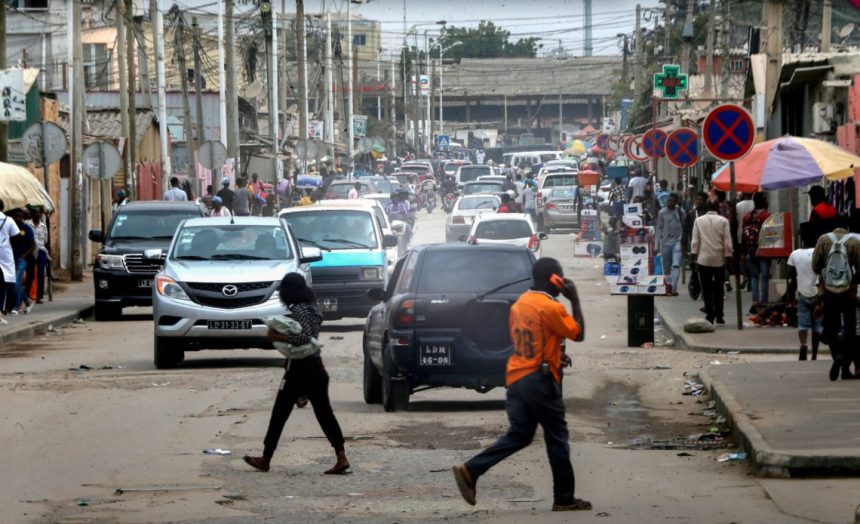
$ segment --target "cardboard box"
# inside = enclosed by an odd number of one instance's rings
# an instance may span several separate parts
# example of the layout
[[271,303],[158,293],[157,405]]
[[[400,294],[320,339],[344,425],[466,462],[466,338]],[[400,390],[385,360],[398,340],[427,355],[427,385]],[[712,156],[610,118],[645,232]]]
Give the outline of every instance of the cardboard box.
[[620,254],[622,258],[647,258],[651,256],[650,244],[646,243],[638,243],[636,244],[622,244],[620,247]]
[[637,285],[642,286],[666,286],[666,277],[663,275],[637,275]]
[[631,258],[621,258],[621,268],[634,268],[632,267],[646,268],[650,267],[650,259],[643,257]]
[[629,228],[639,228],[644,226],[644,221],[640,216],[634,215],[624,215],[622,218],[623,225]]
[[637,294],[648,295],[667,295],[667,290],[666,286],[641,286],[637,286]]
[[604,275],[604,277],[607,283],[611,286],[619,284],[620,275]]
[[574,257],[595,257],[602,256],[602,242],[596,241],[580,240],[576,240],[574,244]]
[[610,293],[617,295],[633,294],[637,294],[638,290],[638,287],[634,285],[615,285],[610,287]]
[[624,205],[624,218],[626,224],[626,219],[630,216],[640,217],[642,214],[642,203],[629,203]]

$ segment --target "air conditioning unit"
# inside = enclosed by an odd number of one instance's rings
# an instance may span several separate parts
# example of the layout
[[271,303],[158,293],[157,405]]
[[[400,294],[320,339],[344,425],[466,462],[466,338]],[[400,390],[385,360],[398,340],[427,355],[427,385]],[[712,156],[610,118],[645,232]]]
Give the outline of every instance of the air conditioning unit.
[[819,102],[813,104],[813,133],[818,134],[829,134],[833,132],[833,105],[829,103]]

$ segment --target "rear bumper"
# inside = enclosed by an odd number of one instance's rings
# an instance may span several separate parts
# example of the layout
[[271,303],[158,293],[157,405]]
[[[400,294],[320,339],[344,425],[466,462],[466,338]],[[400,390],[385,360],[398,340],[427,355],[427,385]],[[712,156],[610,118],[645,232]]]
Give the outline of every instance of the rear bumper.
[[468,234],[471,229],[471,224],[462,225],[458,224],[454,225],[446,225],[446,241],[451,242],[458,241],[459,237],[463,236]]

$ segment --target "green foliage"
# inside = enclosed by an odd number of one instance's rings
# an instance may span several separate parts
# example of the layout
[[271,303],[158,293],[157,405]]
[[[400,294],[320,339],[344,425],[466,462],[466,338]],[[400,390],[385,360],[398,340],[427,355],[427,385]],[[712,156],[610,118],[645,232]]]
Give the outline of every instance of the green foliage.
[[535,57],[538,50],[542,45],[538,43],[539,39],[532,37],[519,39],[514,42],[510,38],[510,32],[499,27],[489,21],[481,21],[477,28],[461,27],[450,26],[445,29],[441,37],[434,46],[431,55],[438,55],[439,43],[445,48],[458,41],[463,43],[447,50],[444,57],[458,61],[463,58]]

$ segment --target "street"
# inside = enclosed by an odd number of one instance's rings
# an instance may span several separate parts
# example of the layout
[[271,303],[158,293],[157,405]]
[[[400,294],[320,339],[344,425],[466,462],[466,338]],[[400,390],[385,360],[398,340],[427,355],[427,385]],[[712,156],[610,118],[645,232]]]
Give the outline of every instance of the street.
[[[152,319],[148,309],[130,310],[122,322],[80,322],[2,350],[0,449],[0,522],[239,522],[270,520],[281,522],[523,521],[692,522],[850,522],[860,485],[856,479],[784,480],[752,477],[745,462],[715,462],[715,456],[737,448],[711,450],[647,449],[641,444],[706,432],[713,423],[698,414],[707,407],[680,393],[687,379],[716,360],[723,364],[793,358],[779,355],[718,355],[680,351],[669,347],[627,348],[625,297],[609,297],[598,260],[572,257],[572,238],[563,230],[544,242],[544,255],[557,257],[577,284],[587,320],[586,342],[567,345],[575,363],[563,382],[578,496],[592,500],[595,510],[576,515],[552,514],[552,481],[540,433],[533,445],[496,467],[478,482],[478,506],[469,508],[460,498],[449,469],[490,443],[506,429],[503,389],[483,394],[464,390],[436,389],[414,394],[408,412],[384,413],[380,405],[367,406],[361,398],[361,318],[325,323],[321,335],[323,358],[331,377],[331,399],[345,432],[353,473],[345,476],[322,476],[335,459],[309,408],[293,411],[269,473],[257,473],[241,461],[242,454],[259,452],[284,361],[277,353],[257,350],[190,353],[178,370],[157,371],[152,364]],[[443,212],[420,216],[414,242],[440,242],[444,236]],[[208,447],[232,451],[225,456],[203,454]]]

